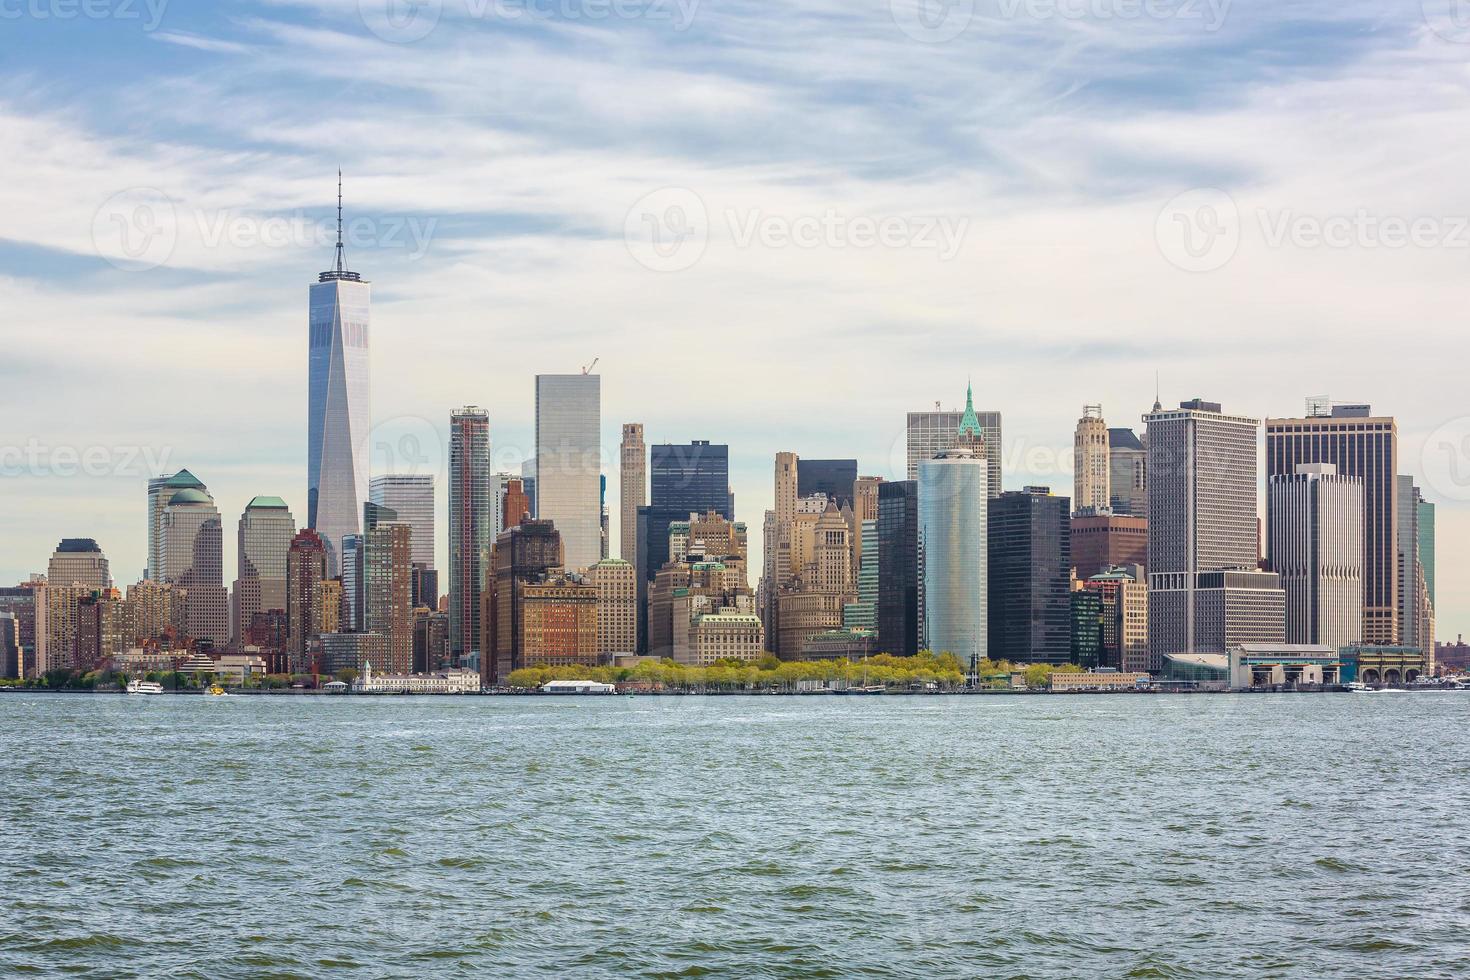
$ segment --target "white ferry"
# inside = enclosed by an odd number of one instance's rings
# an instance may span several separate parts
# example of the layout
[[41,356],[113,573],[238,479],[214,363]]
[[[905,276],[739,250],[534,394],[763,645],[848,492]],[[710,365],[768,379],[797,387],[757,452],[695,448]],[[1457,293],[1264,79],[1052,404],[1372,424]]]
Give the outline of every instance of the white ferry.
[[127,690],[128,695],[160,695],[164,693],[164,688],[160,683],[152,681],[134,679],[128,683]]

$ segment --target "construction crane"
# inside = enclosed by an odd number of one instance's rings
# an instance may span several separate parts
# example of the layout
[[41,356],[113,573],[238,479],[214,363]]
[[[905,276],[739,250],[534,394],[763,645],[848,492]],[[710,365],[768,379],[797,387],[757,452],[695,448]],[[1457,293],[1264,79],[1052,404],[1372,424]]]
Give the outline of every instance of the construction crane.
[[590,374],[600,360],[600,357],[595,356],[592,362],[581,369],[581,373],[585,376]]

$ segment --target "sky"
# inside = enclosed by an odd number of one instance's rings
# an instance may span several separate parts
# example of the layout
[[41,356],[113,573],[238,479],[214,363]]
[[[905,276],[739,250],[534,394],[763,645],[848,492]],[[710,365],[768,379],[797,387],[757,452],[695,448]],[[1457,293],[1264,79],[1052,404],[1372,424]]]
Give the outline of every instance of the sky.
[[1100,403],[1109,424],[1138,427],[1158,390],[1166,405],[1198,395],[1253,417],[1299,416],[1309,395],[1366,403],[1399,419],[1400,465],[1438,506],[1438,635],[1470,633],[1470,412],[1462,378],[1470,219],[1470,5],[1460,0],[588,0],[0,0],[0,582],[42,571],[60,537],[96,537],[123,586],[144,568],[146,478],[186,466],[210,487],[225,520],[226,580],[233,578],[235,521],[252,495],[279,494],[305,523],[307,286],[331,263],[337,168],[344,172],[349,266],[373,282],[372,397],[374,469],[438,472],[441,567],[448,413],[466,403],[488,409],[498,467],[516,472],[532,436],[534,374],[576,372],[597,358],[614,543],[618,541],[616,451],[621,422],[644,422],[648,442],[728,442],[737,510],[757,551],[775,451],[859,459],[861,472],[901,479],[905,412],[961,404],[970,381],[978,408],[1004,413],[1006,487],[1042,483],[1070,493],[1072,430],[1084,404]]

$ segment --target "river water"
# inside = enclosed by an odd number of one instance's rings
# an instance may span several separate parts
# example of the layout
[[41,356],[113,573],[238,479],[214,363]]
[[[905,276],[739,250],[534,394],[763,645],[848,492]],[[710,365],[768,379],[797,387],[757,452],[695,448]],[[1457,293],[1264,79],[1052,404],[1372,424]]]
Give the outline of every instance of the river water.
[[1013,976],[1221,977],[1244,976],[1467,977],[1470,964],[1470,694],[1160,696],[427,698],[106,696],[0,693],[0,974],[25,970],[99,977],[601,975],[662,977]]

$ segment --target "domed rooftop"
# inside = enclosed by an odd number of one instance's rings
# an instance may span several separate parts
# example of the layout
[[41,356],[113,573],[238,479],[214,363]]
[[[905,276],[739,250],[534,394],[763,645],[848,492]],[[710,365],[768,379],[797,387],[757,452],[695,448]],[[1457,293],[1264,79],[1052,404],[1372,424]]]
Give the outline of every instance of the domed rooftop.
[[169,500],[169,506],[185,504],[212,504],[212,500],[208,494],[196,489],[189,488],[180,490],[171,496]]
[[246,509],[288,509],[287,505],[282,498],[275,496],[261,496],[259,495],[251,499]]

